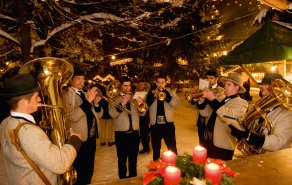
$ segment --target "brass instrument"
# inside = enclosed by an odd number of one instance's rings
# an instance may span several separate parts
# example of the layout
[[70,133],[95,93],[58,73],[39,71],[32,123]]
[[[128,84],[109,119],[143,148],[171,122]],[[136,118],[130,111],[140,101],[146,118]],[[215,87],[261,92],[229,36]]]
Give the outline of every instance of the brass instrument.
[[93,81],[93,82],[88,85],[88,87],[93,85],[96,84],[97,84],[105,88],[106,90],[106,96],[102,95],[102,92],[100,91],[96,94],[102,99],[103,99],[109,103],[113,105],[121,110],[125,110],[128,114],[131,114],[131,111],[124,107],[119,104],[116,103],[112,100],[116,97],[119,96],[120,92],[120,88],[121,86],[120,82],[116,80],[112,81],[109,85],[106,85],[102,83],[98,82],[94,80]]
[[[100,92],[96,95],[98,96],[106,101],[111,104],[120,109],[125,111],[129,114],[131,114],[131,111],[124,107],[119,104],[116,103],[112,100],[120,94],[120,89],[121,85],[119,81],[115,80],[116,81],[112,81],[109,85],[102,84],[104,83],[96,82],[95,80],[95,83],[101,85],[101,86],[106,88],[106,93],[107,97],[102,95],[102,93]],[[137,111],[143,112],[148,110],[148,107],[146,103],[139,104],[136,100],[131,100],[130,103],[135,107],[139,110]],[[131,95],[133,94],[131,93],[130,93]]]
[[[272,84],[272,92],[268,95],[257,101],[252,109],[248,111],[245,118],[242,123],[243,127],[251,132],[261,134],[270,134],[273,128],[273,124],[267,117],[267,113],[271,110],[279,106],[282,106],[288,110],[292,110],[292,86],[289,82],[285,82],[280,79],[275,79]],[[237,148],[241,153],[243,157],[246,156],[261,154],[265,152],[262,148],[257,148],[254,146],[248,144],[245,139],[243,139],[237,142]],[[261,123],[258,123],[258,120],[261,118],[265,120]]]
[[156,88],[156,89],[151,92],[155,94],[156,94],[156,98],[161,101],[164,101],[166,97],[166,96],[165,92],[161,91],[159,91],[159,88]]
[[[192,93],[186,94],[186,100],[191,101],[195,101],[195,102],[199,100],[198,98],[203,96],[203,92],[201,89],[200,91],[196,93]],[[212,92],[216,94],[217,93],[219,92],[218,88],[214,88],[216,89],[211,89]]]
[[[139,103],[136,99],[132,99],[131,98],[130,103],[133,107],[137,108],[139,112],[143,113],[147,111],[149,109],[148,105],[144,102],[139,104]],[[132,92],[129,93],[132,95]]]
[[[65,117],[64,119],[65,112],[60,94],[61,90],[61,86],[66,83],[70,80],[73,74],[73,66],[68,62],[62,59],[50,57],[41,58],[35,59],[23,65],[19,71],[19,74],[28,73],[35,77],[42,88],[43,88],[40,93],[40,96],[43,103],[39,105],[42,115],[42,121],[40,122],[40,126],[45,129],[51,141],[60,148],[64,145],[67,138],[65,130]],[[58,176],[58,184],[73,184],[77,178],[76,172],[72,167],[66,172]]]

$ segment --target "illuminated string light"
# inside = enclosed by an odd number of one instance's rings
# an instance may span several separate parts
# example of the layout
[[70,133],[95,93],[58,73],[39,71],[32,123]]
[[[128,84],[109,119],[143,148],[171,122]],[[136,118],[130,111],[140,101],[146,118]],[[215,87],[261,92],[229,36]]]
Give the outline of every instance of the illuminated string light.
[[[169,42],[170,41],[176,40],[187,37],[188,36],[201,32],[201,30],[197,30],[197,31],[192,32],[188,34],[183,35],[175,38],[169,39],[165,40],[167,41],[162,41],[157,43],[151,44],[147,46],[142,47],[128,50],[117,53],[113,55],[106,55],[103,57],[107,57],[111,56],[111,57],[119,55],[126,53],[130,53],[131,52],[140,50],[156,46],[164,44]],[[233,19],[219,23],[219,25],[223,25],[232,22],[237,21],[250,16],[259,13],[256,11],[250,13]],[[213,28],[213,26],[218,26],[218,24],[214,24],[216,25],[210,26],[211,27],[205,29],[205,31],[206,31]],[[209,39],[210,37],[208,36],[207,38]],[[226,4],[229,5],[229,3]]]
[[127,58],[119,60],[112,62],[110,62],[110,66],[121,65],[123,65],[133,61],[133,59],[131,58]]

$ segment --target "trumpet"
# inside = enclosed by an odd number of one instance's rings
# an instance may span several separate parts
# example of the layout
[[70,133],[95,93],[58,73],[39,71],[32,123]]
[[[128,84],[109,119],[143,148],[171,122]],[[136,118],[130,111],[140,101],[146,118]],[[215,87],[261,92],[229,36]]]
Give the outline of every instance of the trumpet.
[[[195,102],[199,100],[200,99],[198,98],[203,96],[203,92],[201,89],[200,91],[196,93],[192,93],[186,94],[186,100],[191,101],[195,101]],[[219,91],[216,87],[215,89],[211,89],[212,92],[214,93],[218,93]]]
[[159,88],[157,88],[151,92],[156,95],[156,98],[161,101],[164,101],[166,99],[166,95],[165,92],[161,91],[159,91]]

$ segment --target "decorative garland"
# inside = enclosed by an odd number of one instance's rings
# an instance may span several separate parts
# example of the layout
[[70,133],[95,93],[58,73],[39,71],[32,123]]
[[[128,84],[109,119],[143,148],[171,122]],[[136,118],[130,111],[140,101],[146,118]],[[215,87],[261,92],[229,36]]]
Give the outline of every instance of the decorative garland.
[[[190,184],[199,185],[211,185],[210,181],[205,181],[204,164],[200,165],[194,163],[193,161],[193,157],[191,155],[185,154],[187,155],[180,155],[176,156],[176,161],[175,166],[179,168],[181,171],[181,180],[179,184],[180,185],[192,185]],[[161,161],[156,162],[152,161],[149,162],[151,163],[147,166],[149,169],[149,171],[144,173],[143,182],[144,185],[164,185],[164,177],[163,179],[165,169],[170,164],[167,164]],[[208,158],[206,163],[210,162],[218,164],[221,168],[222,174],[222,180],[220,185],[232,185],[233,183],[233,179],[236,175],[236,173],[231,171],[226,165],[225,161],[214,159]]]

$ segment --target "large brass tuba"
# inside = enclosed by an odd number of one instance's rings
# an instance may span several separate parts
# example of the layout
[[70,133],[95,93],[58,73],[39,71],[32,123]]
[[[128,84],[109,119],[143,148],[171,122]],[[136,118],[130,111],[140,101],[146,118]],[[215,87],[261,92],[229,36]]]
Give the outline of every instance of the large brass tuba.
[[[40,86],[43,88],[40,94],[41,99],[43,104],[39,106],[42,116],[42,120],[39,125],[45,130],[49,137],[52,142],[61,148],[64,145],[66,138],[64,111],[62,104],[62,100],[60,94],[62,86],[69,81],[73,74],[73,66],[68,62],[62,59],[50,57],[41,58],[35,59],[23,65],[19,71],[20,74],[25,73],[29,73],[36,78]],[[71,169],[58,177],[58,184],[73,184],[77,177],[75,172],[71,166]]]
[[[267,118],[267,115],[270,111],[279,106],[282,106],[287,109],[292,110],[292,86],[289,82],[279,79],[275,79],[272,84],[272,92],[268,95],[257,101],[252,109],[248,111],[245,118],[242,123],[243,127],[251,132],[262,134],[270,134],[272,130],[273,126],[272,122]],[[260,154],[266,152],[261,148],[257,148],[254,146],[248,144],[245,139],[238,141],[237,148],[243,156],[240,157],[255,155]],[[263,122],[259,122],[259,118],[263,120]]]

